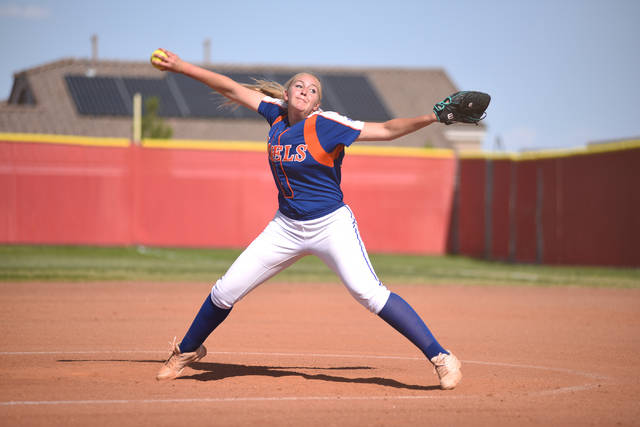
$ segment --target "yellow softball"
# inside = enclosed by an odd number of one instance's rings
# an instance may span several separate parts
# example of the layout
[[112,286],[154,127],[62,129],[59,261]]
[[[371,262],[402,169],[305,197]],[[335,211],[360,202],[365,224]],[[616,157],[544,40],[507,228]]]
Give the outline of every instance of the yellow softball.
[[158,49],[156,49],[152,54],[150,60],[151,64],[156,68],[160,70],[165,70],[165,68],[160,65],[159,64],[158,59],[153,56],[160,56],[165,58],[168,56],[162,50]]

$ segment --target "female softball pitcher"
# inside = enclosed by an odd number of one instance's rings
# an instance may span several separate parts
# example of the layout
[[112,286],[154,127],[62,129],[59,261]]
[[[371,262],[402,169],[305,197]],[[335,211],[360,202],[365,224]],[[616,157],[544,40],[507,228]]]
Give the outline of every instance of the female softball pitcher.
[[269,164],[278,190],[279,209],[263,231],[244,251],[214,285],[181,342],[174,342],[172,353],[157,375],[157,380],[176,379],[186,366],[203,358],[207,354],[203,343],[216,327],[225,320],[234,305],[254,288],[306,255],[317,255],[339,276],[353,297],[361,304],[380,317],[415,344],[435,367],[442,389],[452,389],[462,380],[461,365],[456,357],[441,346],[413,308],[399,296],[386,288],[375,274],[360,236],[353,213],[344,202],[340,186],[342,161],[345,147],[357,141],[374,140],[391,140],[418,130],[439,120],[435,113],[409,118],[397,118],[382,123],[355,121],[334,112],[325,112],[320,109],[322,87],[318,78],[308,73],[295,74],[283,87],[273,82],[258,81],[255,85],[243,85],[223,75],[202,68],[182,60],[172,52],[160,48],[161,53],[154,53],[152,59],[157,68],[186,75],[205,84],[234,103],[250,109],[263,116],[269,124],[268,145]]

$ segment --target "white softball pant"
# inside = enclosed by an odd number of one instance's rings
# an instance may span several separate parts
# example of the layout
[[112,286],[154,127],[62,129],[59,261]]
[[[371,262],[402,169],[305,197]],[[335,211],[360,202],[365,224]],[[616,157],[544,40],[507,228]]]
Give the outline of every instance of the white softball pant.
[[341,279],[355,299],[373,313],[378,314],[387,302],[390,292],[378,279],[370,263],[368,255],[361,240],[354,215],[346,205],[329,214],[315,220],[299,221],[291,219],[278,212],[263,231],[243,252],[212,288],[211,297],[214,304],[220,308],[229,309],[253,289],[306,255],[316,255],[326,263]]

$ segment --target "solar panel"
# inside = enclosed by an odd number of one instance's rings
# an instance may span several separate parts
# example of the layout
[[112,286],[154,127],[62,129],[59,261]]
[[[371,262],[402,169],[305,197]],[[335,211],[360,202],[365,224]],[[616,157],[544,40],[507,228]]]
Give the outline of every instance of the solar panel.
[[142,96],[143,114],[146,112],[145,106],[148,99],[152,97],[157,97],[159,101],[158,115],[162,117],[182,117],[183,115],[179,107],[166,79],[136,78],[122,78],[123,83],[126,90],[126,95],[127,99],[132,99],[135,93],[140,93]]
[[352,119],[370,121],[385,121],[390,119],[391,117],[378,94],[367,78],[362,75],[348,75],[331,74],[322,76],[328,97],[336,104],[336,109],[341,113],[348,116]]
[[215,117],[228,118],[234,117],[227,108],[219,108],[224,101],[224,98],[216,93],[210,88],[204,84],[181,74],[169,74],[166,78],[174,83],[177,89],[181,95],[189,111],[189,117],[196,118],[211,118]]
[[[132,77],[89,77],[81,75],[67,75],[65,78],[79,114],[124,116],[132,114],[132,98],[135,93],[140,93],[143,97],[143,104],[149,97],[156,96],[160,101],[159,115],[163,117],[237,119],[262,119],[256,113],[242,107],[236,108],[223,105],[226,100],[204,84],[181,74],[168,73],[163,79]],[[318,75],[323,85],[322,109],[326,111],[335,111],[356,120],[375,121],[384,121],[392,118],[382,99],[364,74],[347,74],[327,73]],[[260,79],[271,80],[284,84],[293,74],[257,70],[251,73],[242,72],[226,73],[229,77],[241,83],[253,83],[253,77]]]
[[115,79],[108,77],[92,77],[68,75],[65,78],[68,87],[79,113],[87,115],[104,115],[119,116],[131,114],[131,107],[126,104],[119,92]]

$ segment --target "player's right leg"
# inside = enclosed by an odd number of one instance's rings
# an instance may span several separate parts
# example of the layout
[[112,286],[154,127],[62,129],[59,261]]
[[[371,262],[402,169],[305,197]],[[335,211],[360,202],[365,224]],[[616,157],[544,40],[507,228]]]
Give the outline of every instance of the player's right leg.
[[329,267],[337,273],[350,292],[360,303],[378,316],[408,339],[425,354],[427,358],[434,366],[440,380],[441,388],[446,389],[454,388],[459,382],[462,376],[458,359],[443,348],[418,314],[402,297],[389,291],[379,280],[370,262],[367,252],[359,234],[356,220],[348,207],[343,207],[332,216],[323,234],[318,235],[314,253],[320,257]]
[[277,214],[264,230],[243,252],[234,262],[224,275],[216,283],[202,305],[184,337],[179,344],[174,343],[171,354],[157,375],[157,380],[178,378],[185,366],[199,360],[206,355],[206,349],[203,344],[207,338],[226,318],[235,304],[254,288],[292,264],[304,255],[301,251],[302,241],[297,233],[281,215]]

